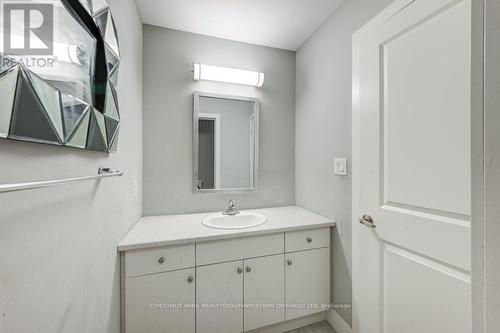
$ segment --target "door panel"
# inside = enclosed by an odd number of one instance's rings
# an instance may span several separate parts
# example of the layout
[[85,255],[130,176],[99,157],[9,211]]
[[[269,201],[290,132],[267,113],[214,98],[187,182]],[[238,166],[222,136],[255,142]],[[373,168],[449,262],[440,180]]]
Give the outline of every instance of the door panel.
[[196,302],[198,306],[196,313],[196,333],[234,333],[243,331],[243,261],[235,261],[233,262],[205,266],[196,268],[197,281],[196,286]]
[[463,21],[467,19],[467,3],[461,2],[415,25],[382,44],[381,49],[383,96],[382,100],[383,124],[381,131],[381,139],[383,143],[381,158],[384,183],[382,189],[383,204],[399,207],[403,206],[418,212],[430,212],[437,215],[454,216],[467,221],[470,214],[470,184],[471,180],[470,151],[470,84],[470,73],[465,70],[456,70],[470,67],[470,57],[463,52],[469,49],[470,40],[463,37],[468,35],[468,25]]
[[470,293],[470,228],[471,184],[470,131],[471,106],[470,0],[428,0],[398,1],[370,23],[355,38],[356,59],[354,96],[356,136],[356,178],[353,199],[354,217],[369,213],[377,227],[371,229],[356,222],[354,228],[354,271],[355,331],[362,333],[471,332]]
[[[367,111],[360,119],[360,160],[361,166],[360,203],[365,210],[357,215],[369,212],[377,221],[377,235],[384,240],[451,264],[465,270],[470,270],[470,41],[470,1],[431,0],[416,0],[378,27],[363,40],[361,54],[363,82],[360,89],[375,89],[380,93],[361,96],[360,108]],[[444,234],[447,239],[446,244],[441,241]]]
[[247,260],[244,261],[245,270],[244,281],[244,300],[245,304],[244,315],[244,325],[245,331],[267,326],[284,320],[284,254]]
[[386,244],[384,248],[384,274],[385,280],[383,289],[385,325],[384,332],[401,332],[410,333],[433,332],[444,332],[463,333],[470,332],[469,326],[470,318],[466,316],[456,316],[457,312],[466,314],[471,312],[470,303],[466,301],[470,296],[470,288],[469,275],[460,271],[414,253]]

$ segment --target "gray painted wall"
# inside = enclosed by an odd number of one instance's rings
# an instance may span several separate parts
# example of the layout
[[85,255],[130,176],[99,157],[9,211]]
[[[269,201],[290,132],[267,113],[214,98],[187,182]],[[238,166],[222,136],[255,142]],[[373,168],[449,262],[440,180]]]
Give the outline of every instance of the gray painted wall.
[[[142,150],[142,26],[133,0],[112,0],[110,3],[120,37],[122,59],[118,91],[122,122],[118,153],[110,154],[2,140],[0,144],[0,183],[5,183],[94,174],[101,165],[115,168],[126,172],[123,177],[36,190],[0,194],[0,331],[12,333],[47,332],[107,332],[118,333],[120,329],[120,300],[119,259],[116,248],[117,244],[141,216]],[[134,197],[134,179],[138,182],[138,194]]]
[[[294,129],[295,53],[291,52],[145,25],[144,30],[144,130],[144,216],[207,211],[219,211],[225,208],[230,198],[239,199],[241,208],[268,207],[294,204]],[[261,101],[259,180],[257,192],[242,194],[193,194],[192,189],[192,114],[194,91],[198,91],[255,97]],[[266,75],[264,87],[259,88],[204,81],[193,81],[191,71],[193,62],[262,71]]]
[[[299,49],[296,56],[296,146],[295,156],[296,180],[295,200],[297,205],[336,220],[338,225],[332,236],[333,242],[333,269],[332,298],[335,303],[351,303],[351,218],[351,176],[343,177],[335,176],[333,172],[333,158],[346,156],[350,165],[351,152],[351,127],[352,33],[390,4],[393,0],[349,0],[344,2],[322,26]],[[352,320],[350,310],[338,310],[339,314],[350,324]]]

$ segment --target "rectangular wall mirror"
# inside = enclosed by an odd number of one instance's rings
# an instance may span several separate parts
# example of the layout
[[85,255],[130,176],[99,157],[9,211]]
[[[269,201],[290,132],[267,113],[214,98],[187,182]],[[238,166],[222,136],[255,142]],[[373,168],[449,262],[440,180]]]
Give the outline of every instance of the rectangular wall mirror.
[[228,192],[251,191],[256,189],[258,169],[259,101],[255,98],[195,92],[194,97],[193,140],[193,187],[195,192]]

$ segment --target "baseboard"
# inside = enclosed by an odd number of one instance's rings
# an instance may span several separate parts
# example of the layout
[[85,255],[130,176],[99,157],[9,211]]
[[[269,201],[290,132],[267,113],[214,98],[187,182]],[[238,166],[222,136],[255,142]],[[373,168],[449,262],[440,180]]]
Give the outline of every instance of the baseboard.
[[337,333],[352,333],[352,329],[348,323],[334,310],[331,310],[326,312],[326,319],[330,325],[334,328]]
[[246,332],[249,333],[271,333],[284,332],[311,325],[326,320],[325,316],[325,312],[322,312],[283,322],[273,325],[258,329]]

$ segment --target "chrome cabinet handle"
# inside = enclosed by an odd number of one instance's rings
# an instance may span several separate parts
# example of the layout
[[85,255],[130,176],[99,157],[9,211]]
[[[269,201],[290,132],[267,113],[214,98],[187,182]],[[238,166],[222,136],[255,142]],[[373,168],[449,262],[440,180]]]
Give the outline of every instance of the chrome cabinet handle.
[[307,237],[306,239],[308,243],[311,243],[312,242],[312,238],[311,237]]
[[187,280],[189,282],[187,283],[192,283],[194,280],[193,276],[189,276]]
[[290,267],[293,263],[291,259],[288,259],[287,262],[287,263]]
[[251,272],[251,267],[250,266],[246,266],[246,272]]
[[165,257],[161,257],[158,259],[158,263],[161,264],[165,263],[166,260]]
[[357,221],[360,223],[370,228],[376,228],[376,226],[374,223],[373,218],[369,215],[365,214]]
[[240,274],[243,272],[243,269],[240,267],[237,268],[237,273]]

